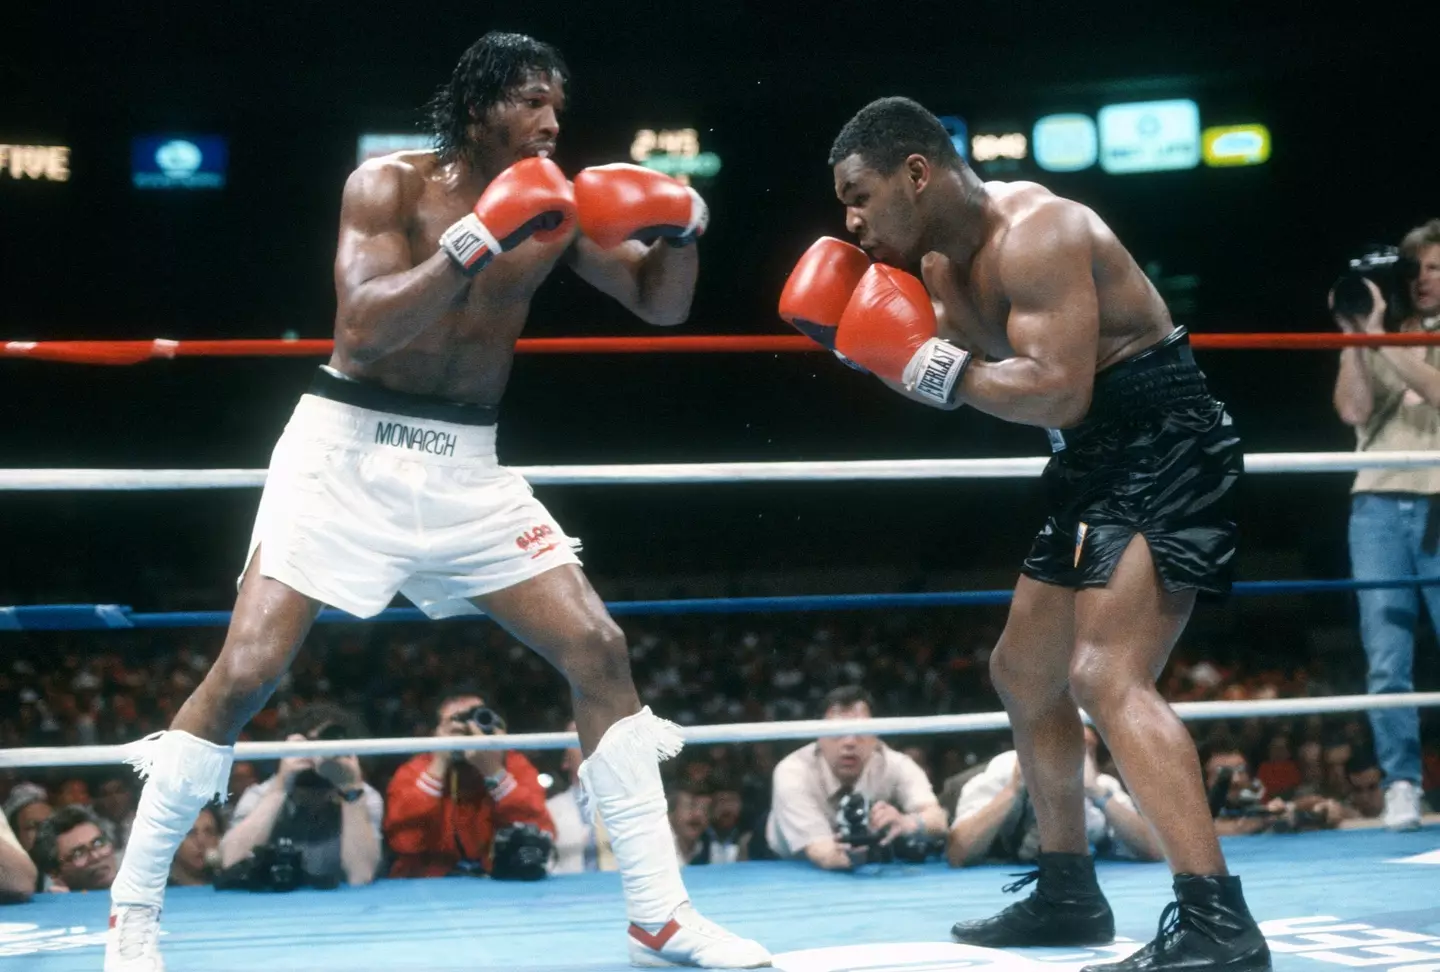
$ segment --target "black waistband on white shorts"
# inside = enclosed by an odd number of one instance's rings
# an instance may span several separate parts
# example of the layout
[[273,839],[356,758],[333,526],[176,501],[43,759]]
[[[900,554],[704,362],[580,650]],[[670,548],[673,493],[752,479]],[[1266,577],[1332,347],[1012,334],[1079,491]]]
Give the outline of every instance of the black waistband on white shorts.
[[393,390],[372,382],[348,378],[323,366],[316,372],[307,394],[371,411],[469,426],[494,426],[498,423],[499,407],[494,405],[454,402],[434,397]]

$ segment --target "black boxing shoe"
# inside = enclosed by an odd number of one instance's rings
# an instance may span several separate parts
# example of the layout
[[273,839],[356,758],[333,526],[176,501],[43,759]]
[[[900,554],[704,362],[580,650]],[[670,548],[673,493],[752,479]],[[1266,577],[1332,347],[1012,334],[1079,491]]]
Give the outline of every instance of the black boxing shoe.
[[958,943],[994,948],[1052,946],[1088,946],[1108,944],[1114,940],[1114,916],[1096,881],[1093,858],[1088,855],[1041,852],[1037,860],[1037,869],[1003,888],[1006,893],[1013,893],[1032,883],[1037,885],[1027,898],[986,919],[957,922],[952,928],[952,939]]
[[1080,972],[1269,972],[1272,968],[1271,956],[1265,939],[1245,904],[1239,878],[1233,875],[1203,876],[1182,874],[1175,877],[1174,884],[1177,900],[1166,906],[1161,918],[1157,938],[1126,959],[1116,963],[1085,967]]

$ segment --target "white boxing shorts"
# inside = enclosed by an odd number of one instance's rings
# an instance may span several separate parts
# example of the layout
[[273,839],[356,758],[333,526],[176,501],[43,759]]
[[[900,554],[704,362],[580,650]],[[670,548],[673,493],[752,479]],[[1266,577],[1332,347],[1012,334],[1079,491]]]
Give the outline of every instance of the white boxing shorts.
[[507,588],[561,565],[577,563],[578,541],[566,536],[521,475],[500,465],[495,455],[495,408],[447,403],[354,381],[325,368],[299,403],[274,450],[247,554],[247,568],[259,549],[258,571],[310,597],[364,619],[387,608],[398,591],[433,619],[480,613],[467,599]]

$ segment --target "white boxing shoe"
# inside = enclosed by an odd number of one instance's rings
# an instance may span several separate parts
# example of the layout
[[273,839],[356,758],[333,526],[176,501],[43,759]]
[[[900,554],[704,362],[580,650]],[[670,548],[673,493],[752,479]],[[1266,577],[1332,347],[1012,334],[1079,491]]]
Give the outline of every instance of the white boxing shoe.
[[104,972],[164,972],[164,964],[160,956],[158,945],[160,908],[138,905],[114,905],[111,910],[105,950]]
[[648,929],[632,922],[628,934],[631,966],[639,967],[683,967],[746,969],[771,967],[771,954],[757,942],[741,938],[701,916],[687,901],[679,907],[668,922],[659,928]]

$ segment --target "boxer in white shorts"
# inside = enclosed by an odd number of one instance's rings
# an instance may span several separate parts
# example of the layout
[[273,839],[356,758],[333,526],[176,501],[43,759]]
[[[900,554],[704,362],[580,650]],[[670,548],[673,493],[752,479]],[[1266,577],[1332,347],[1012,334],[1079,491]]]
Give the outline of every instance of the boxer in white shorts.
[[258,571],[317,601],[368,619],[386,608],[398,591],[433,619],[481,613],[470,598],[505,589],[563,564],[577,564],[578,541],[566,536],[520,475],[500,465],[495,454],[495,408],[437,403],[356,382],[326,366],[300,401],[273,453],[247,557],[260,551]]
[[[751,968],[770,965],[768,951],[707,921],[690,905],[675,855],[658,764],[681,746],[679,729],[642,708],[632,680],[625,638],[582,572],[570,541],[518,475],[497,464],[494,449],[498,408],[534,292],[559,263],[652,325],[675,325],[687,318],[698,269],[697,242],[709,215],[698,194],[666,175],[626,164],[582,170],[572,184],[552,160],[569,74],[556,50],[523,35],[491,33],[470,46],[431,106],[437,150],[401,153],[364,163],[345,184],[336,264],[335,354],[316,375],[275,448],[226,641],[216,662],[167,730],[137,743],[131,761],[147,780],[112,898],[105,972],[160,972],[159,917],[171,859],[205,802],[224,795],[236,737],[274,692],[323,604],[371,617],[400,592],[433,618],[483,612],[552,663],[569,681],[584,760],[579,772],[584,803],[603,819],[622,878],[632,965]],[[486,784],[501,800],[510,789],[503,770]],[[367,813],[359,801],[342,805],[343,813]]]

